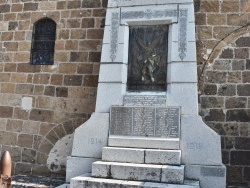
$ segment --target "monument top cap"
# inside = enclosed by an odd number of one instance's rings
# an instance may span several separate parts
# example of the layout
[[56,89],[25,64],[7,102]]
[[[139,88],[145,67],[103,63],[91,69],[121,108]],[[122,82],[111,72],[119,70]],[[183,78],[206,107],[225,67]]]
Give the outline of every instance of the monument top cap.
[[117,7],[134,6],[150,5],[173,4],[178,4],[189,3],[193,3],[193,0],[109,0],[108,3],[108,7]]

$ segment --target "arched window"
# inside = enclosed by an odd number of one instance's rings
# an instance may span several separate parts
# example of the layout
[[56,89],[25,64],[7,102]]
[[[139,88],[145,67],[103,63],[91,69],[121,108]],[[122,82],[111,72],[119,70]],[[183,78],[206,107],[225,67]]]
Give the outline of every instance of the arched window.
[[56,24],[53,20],[46,18],[47,19],[42,19],[38,21],[34,24],[32,39],[31,54],[30,60],[30,64],[35,65],[52,65],[54,62],[54,51],[56,32]]

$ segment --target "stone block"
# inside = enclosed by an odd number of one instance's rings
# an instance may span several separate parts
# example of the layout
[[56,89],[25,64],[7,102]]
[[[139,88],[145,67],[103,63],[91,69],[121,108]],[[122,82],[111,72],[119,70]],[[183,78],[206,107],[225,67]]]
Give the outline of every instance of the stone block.
[[240,96],[250,96],[250,84],[239,84],[241,85],[237,85],[237,94]]
[[125,147],[144,148],[149,148],[149,147],[153,149],[179,149],[179,141],[181,141],[177,138],[166,139],[158,138],[140,137],[131,137],[113,136],[109,136],[108,145],[108,146],[119,147]]
[[232,122],[236,121],[237,122],[249,122],[250,120],[250,110],[248,109],[235,109],[233,110],[228,110],[226,113],[226,121],[228,122],[232,121]]
[[117,179],[128,180],[145,181],[160,182],[160,177],[161,173],[162,165],[151,165],[143,164],[123,163],[114,163],[112,164],[111,165],[111,178]]
[[93,177],[102,178],[108,178],[110,177],[110,173],[111,165],[113,162],[107,162],[97,161],[98,162],[94,162],[92,165],[92,175]]
[[68,157],[67,160],[67,165],[66,178],[66,182],[70,182],[71,177],[72,178],[86,173],[90,173],[92,169],[91,169],[93,161],[94,162],[99,160],[101,159],[91,158],[73,157]]
[[188,115],[182,115],[181,118],[182,121],[181,126],[181,132],[182,138],[181,136],[180,146],[182,153],[182,159],[181,164],[191,164],[212,165],[222,165],[221,150],[221,141],[220,136],[211,129],[202,121],[201,117],[196,115],[192,116]]
[[244,137],[236,137],[235,140],[235,149],[238,150],[249,150],[250,148],[250,138]]
[[105,147],[103,148],[102,149],[102,160],[105,161],[123,162],[128,163],[144,163],[144,149],[137,149],[127,148],[109,147]]
[[72,188],[85,187],[86,185],[87,180],[91,178],[90,175],[84,174],[84,175],[71,178],[70,181],[70,188]]
[[219,8],[220,6],[219,2],[215,1],[204,1],[202,2],[201,3],[201,11],[204,12],[219,12]]
[[108,133],[109,123],[109,114],[107,113],[93,113],[90,119],[82,125],[75,130],[73,145],[72,152],[72,156],[88,157],[97,158],[101,158],[101,148],[107,146]]
[[195,179],[199,181],[200,183],[200,187],[205,188],[212,188],[210,187],[217,188],[225,188],[226,182],[226,167],[223,165],[214,166],[198,165],[186,165],[185,168],[185,178],[188,179]]
[[161,182],[167,183],[178,184],[183,184],[184,180],[184,167],[183,165],[179,166],[170,166],[164,165],[162,168]]
[[158,150],[146,149],[145,152],[145,163],[152,164],[167,164],[176,165],[180,165],[181,161],[181,151],[179,150]]
[[225,59],[232,59],[234,57],[233,54],[233,49],[229,48],[225,48],[227,49],[223,49],[220,55],[220,58]]
[[226,108],[246,108],[247,106],[247,98],[245,97],[229,97],[231,98],[226,98],[225,104]]
[[207,71],[206,74],[207,75],[205,79],[207,81],[205,82],[212,83],[224,83],[226,82],[227,74],[226,72],[211,71]]
[[98,86],[97,96],[96,105],[96,112],[103,113],[109,113],[111,104],[112,105],[123,105],[123,96],[126,92],[126,84],[118,83],[99,83]]
[[120,188],[121,185],[123,181],[121,180],[114,180],[106,179],[94,178],[90,178],[92,179],[88,179],[87,182],[88,187],[92,187],[90,188],[97,187],[95,188],[99,187],[97,188],[101,187],[105,187]]
[[204,86],[203,91],[205,95],[213,95],[217,94],[217,85],[215,84],[204,84]]
[[[123,64],[117,64],[113,63],[111,64],[101,64],[100,69],[99,83],[100,82],[113,82],[126,83],[127,79],[127,65]],[[109,71],[112,70],[112,73]]]
[[224,106],[224,98],[222,97],[215,97],[201,96],[200,99],[201,107],[204,108],[219,108],[223,106]]
[[218,95],[223,96],[232,96],[236,95],[236,86],[232,84],[222,84],[224,85],[220,85],[220,87],[218,89]]
[[249,58],[249,48],[235,48],[234,50],[235,58],[238,59],[245,59]]

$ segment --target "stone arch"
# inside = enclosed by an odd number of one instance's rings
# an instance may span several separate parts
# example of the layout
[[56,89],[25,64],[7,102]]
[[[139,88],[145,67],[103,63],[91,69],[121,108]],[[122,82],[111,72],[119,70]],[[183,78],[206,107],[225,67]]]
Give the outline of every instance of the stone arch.
[[201,72],[199,76],[198,74],[198,79],[199,89],[200,93],[203,93],[203,88],[202,88],[204,81],[204,74],[206,70],[207,67],[212,64],[217,57],[218,57],[221,52],[222,49],[227,46],[241,36],[246,35],[244,34],[250,33],[250,24],[249,24],[235,30],[227,36],[218,42],[215,46],[205,62]]
[[[45,165],[48,166],[47,162],[49,155],[58,142],[67,136],[73,134],[74,130],[82,124],[85,120],[81,118],[73,118],[75,119],[71,119],[58,124],[52,128],[48,132],[40,142],[40,144],[38,148],[37,157],[37,163],[41,165]],[[72,140],[73,142],[73,138],[71,138]]]
[[247,147],[249,139],[250,105],[250,26],[248,25],[237,30],[229,35],[221,41],[216,46],[208,59],[206,69],[204,72],[202,84],[203,88],[200,97],[200,106],[201,108],[200,113],[207,125],[208,125],[219,134],[221,135],[222,151],[222,161],[227,167],[227,176],[229,180],[237,174],[236,169],[240,169],[243,174],[248,173],[246,164],[249,162],[249,158],[245,156],[250,152],[249,146]]

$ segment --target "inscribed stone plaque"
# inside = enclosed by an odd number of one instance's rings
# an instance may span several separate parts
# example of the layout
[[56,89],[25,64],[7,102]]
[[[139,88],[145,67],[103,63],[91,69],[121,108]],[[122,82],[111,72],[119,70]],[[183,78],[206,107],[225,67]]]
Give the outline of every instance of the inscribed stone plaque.
[[155,109],[153,108],[138,107],[134,107],[133,110],[133,135],[136,136],[154,136],[154,132],[155,116]]
[[166,106],[166,96],[164,95],[125,95],[124,98],[124,105],[127,106]]
[[145,137],[151,137],[174,138],[179,138],[180,134],[180,108],[176,107],[171,107],[166,108],[160,107],[139,107],[112,106],[111,109],[110,135],[123,135]]
[[156,111],[156,131],[155,135],[158,136],[168,137],[175,138],[179,137],[179,123],[180,125],[179,118],[179,109],[177,108],[157,108]]
[[131,135],[132,133],[132,126],[131,128],[132,120],[132,109],[130,108],[117,107],[115,108],[111,108],[111,118],[112,126],[113,124],[111,131],[110,129],[110,134],[117,135]]

